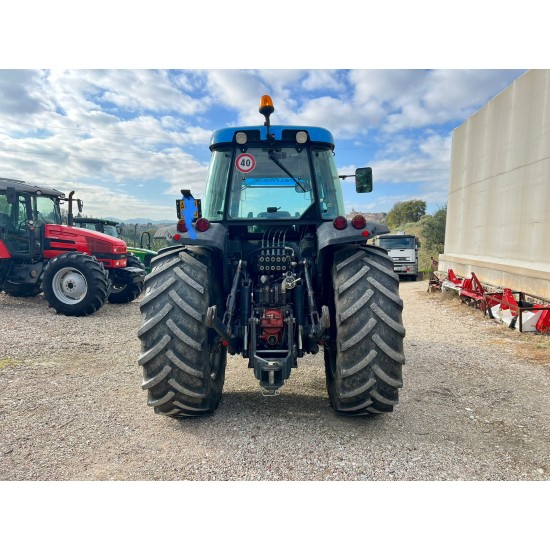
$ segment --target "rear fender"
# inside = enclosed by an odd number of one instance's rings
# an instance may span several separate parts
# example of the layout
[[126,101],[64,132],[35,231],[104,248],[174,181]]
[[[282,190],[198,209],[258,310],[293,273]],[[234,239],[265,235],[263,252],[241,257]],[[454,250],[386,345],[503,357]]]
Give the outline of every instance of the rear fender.
[[[371,239],[378,235],[385,234],[390,232],[389,228],[384,224],[372,222],[367,222],[363,229],[355,229],[349,222],[345,229],[341,230],[336,229],[332,222],[324,222],[319,227],[317,231],[317,245],[319,254],[326,248],[333,245],[354,244],[366,244],[367,240]],[[368,231],[368,235],[364,237],[363,233]]]
[[228,231],[226,227],[218,223],[210,223],[210,227],[205,232],[199,232],[194,230],[186,232],[181,232],[177,231],[177,225],[166,230],[166,237],[168,242],[173,244],[203,247],[208,248],[214,248],[223,253]]

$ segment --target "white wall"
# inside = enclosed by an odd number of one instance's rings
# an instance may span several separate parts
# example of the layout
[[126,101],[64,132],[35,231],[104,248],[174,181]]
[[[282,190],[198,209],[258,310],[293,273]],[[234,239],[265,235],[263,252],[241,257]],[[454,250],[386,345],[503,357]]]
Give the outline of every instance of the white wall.
[[508,288],[550,300],[550,70],[529,70],[453,132],[450,184],[444,254],[440,255],[439,270],[446,271],[451,267],[457,274],[468,278],[473,271],[483,283]]

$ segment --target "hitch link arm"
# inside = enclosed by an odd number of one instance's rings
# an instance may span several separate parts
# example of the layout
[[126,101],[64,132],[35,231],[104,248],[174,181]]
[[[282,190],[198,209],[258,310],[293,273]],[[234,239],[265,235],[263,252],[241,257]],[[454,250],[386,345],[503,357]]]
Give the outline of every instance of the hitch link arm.
[[324,335],[326,331],[330,326],[330,316],[328,307],[324,305],[322,307],[322,313],[320,318],[315,306],[314,293],[312,288],[310,276],[308,268],[309,264],[307,260],[303,261],[304,267],[304,272],[307,290],[308,301],[312,326],[312,334],[309,336],[311,344],[316,345]]
[[213,329],[221,338],[221,339],[226,341],[234,351],[238,349],[238,342],[228,329],[220,320],[217,316],[217,307],[216,305],[208,307],[206,317],[206,326]]
[[[223,318],[223,322],[229,335],[231,333],[231,326],[235,308],[236,303],[236,299],[237,289],[241,274],[243,265],[243,261],[239,260],[232,284],[231,290],[229,295],[227,299],[226,307],[226,311]],[[245,264],[246,267],[246,261]]]

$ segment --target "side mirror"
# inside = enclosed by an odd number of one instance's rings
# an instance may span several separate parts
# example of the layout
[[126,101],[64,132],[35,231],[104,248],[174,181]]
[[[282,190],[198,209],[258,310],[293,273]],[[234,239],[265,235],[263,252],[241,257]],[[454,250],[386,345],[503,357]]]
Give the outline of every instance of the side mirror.
[[367,193],[372,192],[373,188],[372,168],[368,167],[364,168],[357,168],[355,173],[356,185],[356,193]]
[[14,187],[7,187],[6,191],[6,195],[7,203],[10,204],[16,204],[17,202],[17,195],[16,191]]
[[81,212],[82,214],[83,206],[83,201],[81,199],[77,199],[78,210],[80,214]]
[[311,188],[309,180],[307,180],[299,179],[295,186],[295,191],[298,193],[305,193],[311,191]]

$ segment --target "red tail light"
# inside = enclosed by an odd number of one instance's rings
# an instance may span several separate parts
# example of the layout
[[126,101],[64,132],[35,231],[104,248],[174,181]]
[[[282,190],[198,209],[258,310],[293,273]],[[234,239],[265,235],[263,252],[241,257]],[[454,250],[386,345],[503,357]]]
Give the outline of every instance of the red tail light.
[[177,233],[173,236],[173,240],[179,241],[181,239],[181,235],[178,233]]
[[360,215],[355,215],[357,216],[354,216],[351,222],[351,223],[354,228],[359,230],[364,228],[366,225],[366,220],[364,216]]
[[209,221],[205,218],[200,218],[195,222],[195,227],[196,231],[203,232],[207,231],[209,229],[210,225]]
[[177,231],[180,232],[187,232],[187,228],[186,223],[184,219],[179,219],[177,223]]
[[347,220],[344,216],[338,216],[334,219],[333,223],[334,227],[338,230],[342,230],[346,228],[347,226]]

